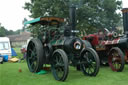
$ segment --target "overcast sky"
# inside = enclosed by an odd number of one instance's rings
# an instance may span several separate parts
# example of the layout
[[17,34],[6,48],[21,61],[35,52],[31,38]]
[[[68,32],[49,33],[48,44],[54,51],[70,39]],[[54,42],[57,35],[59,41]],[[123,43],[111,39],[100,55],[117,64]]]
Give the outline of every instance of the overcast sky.
[[0,22],[2,25],[3,26],[7,29],[10,30],[14,30],[21,29],[23,27],[22,22],[23,21],[25,17],[29,19],[28,16],[29,15],[31,14],[26,10],[23,9],[24,4],[25,2],[29,2],[31,0],[0,0]]
[[[25,2],[29,2],[31,0],[0,0],[0,22],[2,25],[3,26],[7,29],[10,30],[14,30],[14,31],[18,29],[21,29],[23,26],[22,22],[24,18],[25,18],[29,19],[28,15],[30,15],[30,13],[26,10],[23,9],[22,7],[23,7]],[[124,8],[128,7],[128,0],[122,0],[123,2],[123,7],[126,7]]]

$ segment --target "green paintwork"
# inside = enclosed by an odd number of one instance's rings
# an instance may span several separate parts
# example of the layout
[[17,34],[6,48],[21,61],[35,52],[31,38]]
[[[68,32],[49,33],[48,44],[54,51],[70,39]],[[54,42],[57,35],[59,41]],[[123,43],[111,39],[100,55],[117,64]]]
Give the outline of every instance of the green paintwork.
[[24,22],[24,25],[31,24],[33,24],[39,22],[41,17],[28,21]]
[[60,39],[58,40],[53,40],[51,41],[51,45],[56,46],[64,45],[64,40]]

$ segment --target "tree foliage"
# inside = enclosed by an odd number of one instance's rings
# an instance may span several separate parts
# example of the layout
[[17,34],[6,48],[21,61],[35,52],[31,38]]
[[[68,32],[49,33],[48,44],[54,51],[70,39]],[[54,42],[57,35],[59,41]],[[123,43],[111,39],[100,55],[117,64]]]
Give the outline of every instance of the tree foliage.
[[[120,14],[116,12],[116,10],[120,10],[121,8],[122,1],[114,0],[70,0],[76,4],[77,4],[77,10],[76,14],[77,22],[77,29],[78,29],[84,32],[85,30],[87,33],[91,33],[103,28],[113,29],[111,28],[117,26],[119,21],[120,21],[121,16]],[[56,16],[66,18],[68,21],[69,19],[69,4],[65,4],[64,1],[70,1],[68,0],[31,0],[31,2],[29,2],[25,3],[24,9],[26,9],[31,12],[31,13],[30,17],[35,18],[42,16]],[[79,3],[78,1],[79,1],[81,2]]]
[[2,37],[6,35],[5,33],[6,31],[4,27],[3,26],[2,27],[0,23],[0,37]]
[[12,30],[8,30],[3,26],[2,26],[0,22],[0,37],[4,37],[8,35],[11,35],[20,34],[20,32],[21,30],[14,31]]

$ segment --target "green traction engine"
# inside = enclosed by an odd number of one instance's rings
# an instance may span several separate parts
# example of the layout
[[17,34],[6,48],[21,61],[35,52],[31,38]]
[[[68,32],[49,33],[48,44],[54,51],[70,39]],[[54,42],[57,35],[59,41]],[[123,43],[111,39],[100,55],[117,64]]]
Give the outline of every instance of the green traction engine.
[[75,6],[71,6],[70,11],[70,24],[64,24],[65,20],[63,18],[55,17],[40,17],[30,21],[25,22],[24,24],[31,24],[32,26],[33,27],[37,25],[38,23],[40,26],[40,31],[38,32],[38,36],[30,40],[27,47],[27,56],[26,58],[28,67],[30,71],[31,72],[35,73],[40,71],[45,65],[46,64],[51,66],[51,70],[55,79],[59,81],[63,81],[67,78],[69,70],[69,65],[76,67],[76,69],[82,71],[84,75],[92,76],[96,76],[99,71],[99,58],[96,52],[90,47],[90,43],[88,41],[84,41],[77,37],[76,35],[79,31],[75,29],[75,10],[76,10]]

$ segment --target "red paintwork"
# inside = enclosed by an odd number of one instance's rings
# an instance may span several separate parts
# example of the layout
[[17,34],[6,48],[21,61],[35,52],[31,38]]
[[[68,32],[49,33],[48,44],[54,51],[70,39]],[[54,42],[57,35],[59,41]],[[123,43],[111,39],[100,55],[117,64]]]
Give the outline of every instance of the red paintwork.
[[111,40],[102,41],[104,45],[108,45],[117,44],[119,43],[120,38],[115,38],[117,39]]
[[127,49],[123,50],[125,51],[125,59],[127,63],[128,60],[128,50]]
[[98,41],[98,36],[94,34],[91,34],[85,37],[83,37],[83,40],[85,40],[89,38],[90,37],[94,38],[93,39],[91,43],[91,44],[95,46],[99,44]]
[[[118,71],[119,69],[120,68],[115,68],[114,63],[112,63],[112,58],[114,58],[110,55],[108,57],[108,61],[109,65],[112,69],[114,71]],[[116,61],[120,62],[121,60],[120,61],[120,56],[116,56],[114,57],[116,60],[114,61],[118,62]]]
[[[121,38],[117,38],[112,40],[104,40],[104,36],[95,34],[91,34],[85,37],[83,37],[83,40],[86,40],[91,37],[94,39],[91,41],[91,43],[93,46],[102,45],[109,45],[118,44],[120,39]],[[106,36],[109,37],[111,39],[112,38],[112,34],[111,33]],[[101,40],[100,41],[100,39],[101,39]]]
[[107,36],[110,38],[112,38],[113,34],[112,33],[108,33]]

